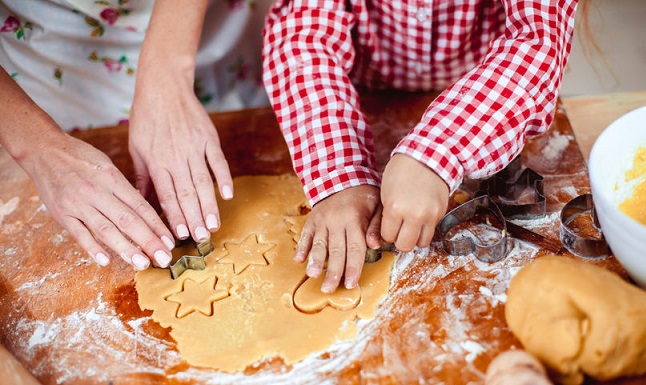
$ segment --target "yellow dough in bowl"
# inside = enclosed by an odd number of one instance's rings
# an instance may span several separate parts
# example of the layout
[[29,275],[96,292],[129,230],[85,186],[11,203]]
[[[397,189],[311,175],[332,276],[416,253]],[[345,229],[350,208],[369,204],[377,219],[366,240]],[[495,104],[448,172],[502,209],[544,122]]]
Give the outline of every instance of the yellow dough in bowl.
[[646,225],[646,178],[642,177],[646,176],[646,147],[639,147],[633,161],[633,168],[627,172],[625,178],[627,182],[638,178],[643,178],[640,182],[636,185],[632,195],[626,199],[619,205],[619,209],[625,214],[629,216],[641,224]]

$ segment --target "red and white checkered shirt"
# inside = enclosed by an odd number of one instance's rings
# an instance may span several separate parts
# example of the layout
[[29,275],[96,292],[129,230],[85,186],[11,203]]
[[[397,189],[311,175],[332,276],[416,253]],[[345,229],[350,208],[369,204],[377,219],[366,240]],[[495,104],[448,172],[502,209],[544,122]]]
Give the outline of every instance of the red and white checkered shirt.
[[353,84],[373,89],[392,88],[412,91],[446,89],[428,108],[420,121],[392,152],[408,155],[428,166],[446,181],[451,191],[456,189],[464,177],[483,178],[501,169],[520,153],[527,137],[543,133],[552,121],[562,75],[570,48],[577,0],[278,0],[268,14],[263,51],[264,83],[291,153],[295,169],[312,204],[342,189],[362,184],[379,185],[379,176],[375,168],[373,137],[359,106],[358,94]]

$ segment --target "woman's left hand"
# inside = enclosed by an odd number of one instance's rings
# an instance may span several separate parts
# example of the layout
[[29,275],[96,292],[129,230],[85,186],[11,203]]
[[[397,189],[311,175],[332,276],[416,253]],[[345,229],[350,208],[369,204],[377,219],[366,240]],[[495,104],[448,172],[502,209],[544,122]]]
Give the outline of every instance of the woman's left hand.
[[210,238],[210,231],[214,231],[221,227],[213,180],[209,168],[215,177],[222,197],[227,200],[233,198],[233,186],[228,164],[222,152],[217,132],[205,109],[194,94],[192,74],[187,74],[184,79],[173,78],[160,71],[156,74],[148,73],[143,81],[138,81],[131,113],[129,147],[134,165],[137,188],[145,197],[149,197],[154,187],[162,209],[166,216],[172,230],[179,239],[184,239],[191,235],[196,242]]

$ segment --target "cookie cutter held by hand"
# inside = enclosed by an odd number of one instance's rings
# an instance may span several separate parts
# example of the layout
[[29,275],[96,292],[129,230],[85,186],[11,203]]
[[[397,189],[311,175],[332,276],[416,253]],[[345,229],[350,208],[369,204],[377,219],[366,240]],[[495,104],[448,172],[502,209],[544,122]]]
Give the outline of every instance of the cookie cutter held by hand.
[[[466,202],[447,213],[438,224],[438,229],[445,251],[452,255],[467,255],[473,253],[478,260],[488,263],[495,262],[503,258],[507,253],[507,231],[505,219],[498,205],[488,195],[482,195]],[[452,234],[452,230],[457,229],[471,221],[478,222],[478,217],[485,217],[485,224],[499,230],[499,235],[496,239],[484,240],[480,239],[473,231],[464,227],[462,235]]]
[[198,256],[184,255],[173,264],[169,266],[170,273],[173,280],[177,279],[180,276],[187,270],[204,270],[206,267],[205,256],[212,252],[214,249],[213,245],[209,239],[205,241],[195,245],[199,254]]

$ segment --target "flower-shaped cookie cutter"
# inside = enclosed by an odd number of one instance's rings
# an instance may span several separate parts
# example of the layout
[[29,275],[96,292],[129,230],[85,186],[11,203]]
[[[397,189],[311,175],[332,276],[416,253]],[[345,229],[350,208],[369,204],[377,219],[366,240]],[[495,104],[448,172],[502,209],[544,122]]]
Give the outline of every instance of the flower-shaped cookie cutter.
[[177,279],[187,270],[204,270],[206,267],[205,256],[212,252],[214,250],[214,246],[210,240],[206,240],[206,241],[196,244],[196,248],[199,254],[198,256],[188,255],[184,255],[178,259],[175,263],[168,266],[173,280]]
[[[478,260],[489,263],[498,261],[507,255],[507,228],[505,219],[498,205],[488,195],[482,195],[464,203],[447,213],[438,224],[438,232],[445,250],[448,254],[460,256],[473,253]],[[461,227],[469,222],[478,223],[499,230],[498,236],[488,240],[483,240],[470,227]],[[460,230],[459,234],[455,233],[456,228]]]
[[522,169],[522,160],[519,155],[505,168],[490,178],[481,183],[479,195],[488,195],[498,206],[504,217],[508,219],[531,219],[545,216],[546,210],[546,198],[544,194],[543,183],[544,179],[542,175],[529,168]]
[[561,223],[560,228],[560,239],[565,248],[573,254],[583,258],[604,258],[610,256],[610,250],[601,230],[596,214],[593,198],[591,194],[583,194],[571,200],[562,208],[560,218]]

